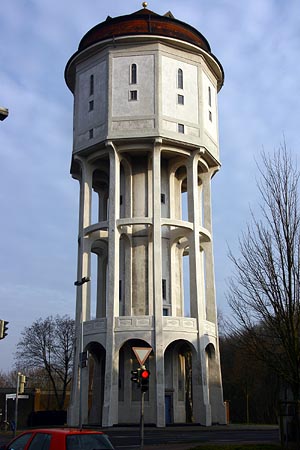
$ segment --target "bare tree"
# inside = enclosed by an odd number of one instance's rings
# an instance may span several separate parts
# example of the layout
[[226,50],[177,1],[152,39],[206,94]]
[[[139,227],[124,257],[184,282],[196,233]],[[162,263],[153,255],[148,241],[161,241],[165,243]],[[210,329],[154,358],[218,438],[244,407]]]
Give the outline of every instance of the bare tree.
[[230,282],[230,289],[227,297],[232,310],[234,320],[233,325],[236,334],[258,358],[264,360],[290,390],[295,400],[300,400],[300,300],[299,296],[300,244],[299,171],[284,143],[271,157],[262,153],[262,165],[258,166],[261,178],[258,186],[262,201],[260,205],[260,218],[252,211],[252,221],[242,235],[239,244],[240,256],[235,256],[230,252],[230,257],[234,265],[235,272]]
[[0,387],[3,388],[10,388],[14,386],[16,386],[17,373],[14,370],[5,372],[1,370],[0,373]]
[[51,316],[44,319],[37,319],[30,327],[26,327],[20,336],[22,336],[17,346],[16,359],[18,368],[30,371],[39,369],[45,371],[52,386],[59,409],[63,409],[67,388],[71,380],[71,375],[73,355],[74,337],[74,320],[66,316],[61,317],[57,315],[55,318]]

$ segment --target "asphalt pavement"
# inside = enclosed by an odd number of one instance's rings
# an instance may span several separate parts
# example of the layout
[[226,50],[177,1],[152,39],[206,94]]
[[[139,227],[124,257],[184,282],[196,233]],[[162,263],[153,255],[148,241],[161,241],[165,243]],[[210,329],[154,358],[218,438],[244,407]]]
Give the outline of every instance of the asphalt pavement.
[[[272,425],[237,425],[215,426],[207,427],[192,425],[187,425],[183,426],[172,426],[164,428],[148,427],[146,426],[144,430],[144,450],[158,450],[162,449],[171,450],[188,450],[200,445],[204,446],[209,443],[221,444],[240,443],[279,443],[279,431],[278,426]],[[140,431],[138,427],[113,427],[102,430],[107,433],[116,449],[117,450],[138,450],[140,447]],[[0,432],[0,445],[7,443],[12,437],[12,433],[7,433]]]
[[[277,426],[259,425],[255,426],[234,425],[205,427],[192,425],[193,426],[172,426],[164,428],[145,427],[144,436],[144,450],[156,450],[169,448],[173,450],[185,450],[190,449],[199,445],[204,445],[210,443],[222,444],[231,443],[279,443],[279,430]],[[106,430],[106,431],[117,450],[137,450],[140,446],[140,436],[138,427],[114,427]]]

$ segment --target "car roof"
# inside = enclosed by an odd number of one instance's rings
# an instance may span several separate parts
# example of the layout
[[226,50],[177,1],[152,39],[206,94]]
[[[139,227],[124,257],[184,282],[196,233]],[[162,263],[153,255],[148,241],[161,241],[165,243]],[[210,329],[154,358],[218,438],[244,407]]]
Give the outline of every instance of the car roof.
[[38,432],[42,433],[57,434],[69,435],[76,434],[103,434],[103,432],[98,430],[85,429],[73,428],[40,428],[36,429],[31,429],[26,432],[32,432],[36,433]]

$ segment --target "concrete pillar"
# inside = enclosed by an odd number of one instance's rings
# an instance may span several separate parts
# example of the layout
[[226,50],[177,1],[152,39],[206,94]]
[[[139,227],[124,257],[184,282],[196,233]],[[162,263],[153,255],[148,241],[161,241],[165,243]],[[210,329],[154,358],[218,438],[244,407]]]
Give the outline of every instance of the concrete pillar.
[[160,196],[161,192],[161,175],[160,171],[161,163],[161,143],[158,139],[155,143],[153,151],[153,175],[152,179],[153,207],[153,281],[154,303],[155,325],[155,346],[154,350],[156,367],[156,423],[157,427],[165,427],[165,391],[164,368],[164,352],[162,338],[163,334],[162,329],[162,284],[161,235],[161,200]]
[[197,319],[199,332],[198,337],[198,356],[197,361],[193,362],[195,366],[194,376],[199,373],[198,378],[194,380],[193,401],[194,417],[198,419],[202,425],[211,425],[211,414],[210,410],[207,373],[207,367],[205,357],[205,352],[203,340],[203,322],[205,318],[204,311],[204,288],[202,278],[203,269],[200,253],[200,224],[199,207],[198,184],[198,166],[199,156],[198,152],[194,152],[189,161],[187,169],[188,171],[188,193],[189,221],[194,222],[194,231],[190,235],[189,243],[190,253],[190,285],[191,307],[191,315]]
[[[78,159],[81,167],[80,192],[79,215],[78,250],[77,280],[81,280],[85,276],[89,276],[90,256],[84,236],[84,228],[90,225],[91,217],[91,202],[92,170],[85,160]],[[84,285],[76,287],[76,318],[75,316],[76,330],[74,357],[72,392],[72,401],[69,407],[68,414],[68,423],[74,426],[79,424],[79,414],[80,390],[79,386],[80,382],[78,365],[79,357],[81,350],[81,322],[86,320],[89,315],[89,287],[86,282]]]
[[120,166],[118,154],[112,142],[108,143],[110,149],[109,156],[110,165],[109,190],[109,215],[108,238],[108,272],[107,305],[106,312],[107,322],[106,345],[106,356],[105,377],[104,394],[103,417],[102,426],[112,426],[118,422],[118,382],[119,360],[118,353],[115,348],[114,320],[119,313],[119,297],[118,293],[119,285],[119,232],[115,223],[119,217],[120,177]]

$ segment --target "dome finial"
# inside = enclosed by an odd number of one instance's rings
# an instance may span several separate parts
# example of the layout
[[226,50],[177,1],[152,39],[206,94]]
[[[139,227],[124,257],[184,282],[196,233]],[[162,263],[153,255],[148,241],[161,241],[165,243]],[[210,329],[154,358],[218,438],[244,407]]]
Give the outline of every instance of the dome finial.
[[142,5],[145,9],[148,5],[148,3],[147,2],[143,2]]

